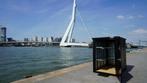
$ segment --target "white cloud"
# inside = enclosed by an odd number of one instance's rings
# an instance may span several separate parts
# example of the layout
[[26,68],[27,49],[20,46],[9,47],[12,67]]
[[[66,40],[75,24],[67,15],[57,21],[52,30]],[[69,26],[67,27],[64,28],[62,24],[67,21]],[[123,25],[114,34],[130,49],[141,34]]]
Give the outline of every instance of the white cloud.
[[109,32],[102,32],[101,35],[104,36],[113,37],[115,35]]
[[125,19],[125,16],[121,15],[119,15],[115,17],[118,17],[116,18],[121,20]]
[[145,28],[139,28],[131,31],[127,34],[128,40],[135,41],[142,40],[146,40],[147,38],[147,29]]
[[141,28],[134,30],[133,33],[138,34],[147,34],[147,30],[143,29],[144,28]]
[[144,18],[144,16],[143,15],[139,15],[136,17],[140,18]]
[[129,19],[127,20],[136,19],[141,19],[145,17],[142,15],[128,15],[130,16],[126,15],[119,15],[115,17],[120,20]]
[[129,16],[126,18],[130,19],[134,19],[136,17],[132,16]]

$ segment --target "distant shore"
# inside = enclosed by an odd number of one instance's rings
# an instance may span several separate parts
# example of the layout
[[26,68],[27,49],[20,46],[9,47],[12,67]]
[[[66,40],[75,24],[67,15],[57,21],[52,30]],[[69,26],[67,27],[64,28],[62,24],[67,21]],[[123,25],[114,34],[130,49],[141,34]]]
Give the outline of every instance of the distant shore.
[[45,47],[52,46],[59,46],[60,42],[17,42],[13,41],[15,42],[0,42],[0,47],[42,47],[47,46]]

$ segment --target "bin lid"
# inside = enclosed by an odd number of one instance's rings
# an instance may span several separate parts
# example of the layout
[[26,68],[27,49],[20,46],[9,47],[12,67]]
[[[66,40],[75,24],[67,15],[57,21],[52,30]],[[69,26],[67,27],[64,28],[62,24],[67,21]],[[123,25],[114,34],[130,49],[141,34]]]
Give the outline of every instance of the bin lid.
[[98,37],[92,38],[94,40],[92,41],[99,40],[97,41],[102,40],[104,41],[109,40],[127,40],[124,38],[119,36],[115,36],[113,37]]

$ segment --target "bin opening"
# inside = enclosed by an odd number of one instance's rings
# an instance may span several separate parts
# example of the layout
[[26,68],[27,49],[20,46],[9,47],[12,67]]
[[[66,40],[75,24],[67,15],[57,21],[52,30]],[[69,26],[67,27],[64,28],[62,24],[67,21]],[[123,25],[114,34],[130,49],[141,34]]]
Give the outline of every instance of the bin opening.
[[116,75],[116,71],[115,67],[105,67],[101,68],[97,70],[96,71],[100,73],[108,73],[114,75]]

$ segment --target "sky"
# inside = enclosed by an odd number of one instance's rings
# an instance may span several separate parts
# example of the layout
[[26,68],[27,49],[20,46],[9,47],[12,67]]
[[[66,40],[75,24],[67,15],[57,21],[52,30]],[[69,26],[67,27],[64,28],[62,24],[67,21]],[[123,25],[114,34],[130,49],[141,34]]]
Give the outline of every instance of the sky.
[[[128,42],[136,42],[136,43],[140,40],[147,41],[147,9],[147,0],[77,0],[77,8],[78,10],[76,14],[76,22],[73,34],[73,38],[75,38],[77,42],[78,41],[89,41],[94,37],[102,37],[109,36],[111,37],[116,36],[120,36],[126,38]],[[23,38],[29,38],[37,36],[40,37],[51,37],[49,36],[58,37],[62,37],[68,25],[71,18],[73,0],[0,0],[1,5],[0,6],[0,25],[7,27],[7,37],[12,37],[17,40],[23,40]],[[81,16],[83,21],[81,21],[80,16]]]

